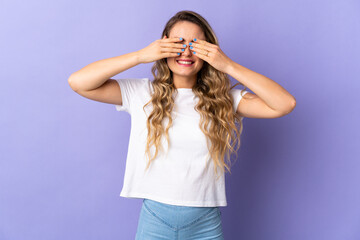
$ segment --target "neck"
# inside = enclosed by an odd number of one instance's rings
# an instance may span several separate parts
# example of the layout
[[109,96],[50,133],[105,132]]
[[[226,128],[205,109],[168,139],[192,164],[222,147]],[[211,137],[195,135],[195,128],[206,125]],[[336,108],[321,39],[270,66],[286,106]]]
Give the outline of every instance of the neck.
[[173,79],[174,85],[176,88],[191,88],[196,84],[197,76],[195,75],[190,77],[186,76],[173,75]]

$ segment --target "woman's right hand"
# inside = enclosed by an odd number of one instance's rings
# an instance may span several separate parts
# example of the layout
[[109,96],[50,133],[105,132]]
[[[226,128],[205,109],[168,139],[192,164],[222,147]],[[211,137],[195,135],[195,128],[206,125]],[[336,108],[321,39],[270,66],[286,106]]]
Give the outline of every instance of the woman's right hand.
[[176,57],[180,55],[181,52],[184,52],[180,49],[184,48],[183,44],[177,42],[181,42],[184,40],[179,40],[181,39],[177,37],[171,38],[167,38],[166,34],[162,39],[158,39],[156,40],[146,47],[138,51],[139,62],[142,63],[148,63],[164,58],[172,57]]

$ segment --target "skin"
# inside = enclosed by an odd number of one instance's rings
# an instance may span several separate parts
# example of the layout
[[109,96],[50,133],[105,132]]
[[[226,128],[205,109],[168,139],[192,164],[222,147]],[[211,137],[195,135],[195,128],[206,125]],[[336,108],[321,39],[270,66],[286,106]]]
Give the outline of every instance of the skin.
[[[174,84],[176,88],[192,88],[196,84],[197,74],[201,69],[203,65],[204,60],[196,56],[190,48],[189,43],[193,42],[193,38],[205,40],[205,36],[201,28],[195,24],[187,21],[182,21],[176,23],[171,30],[168,37],[170,38],[177,37],[182,37],[184,40],[180,43],[186,44],[185,51],[182,51],[179,56],[175,57],[167,57],[167,63],[169,67],[173,74]],[[191,59],[195,63],[190,67],[180,65],[175,61],[179,59]]]
[[[248,92],[237,107],[237,113],[241,116],[251,118],[277,118],[288,114],[296,107],[296,101],[294,97],[280,85],[271,79],[261,74],[251,70],[237,63],[231,59],[223,52],[219,46],[210,43],[205,40],[204,34],[199,26],[193,23],[187,21],[183,21],[177,23],[170,32],[169,37],[181,37],[185,39],[186,49],[177,57],[170,57],[166,59],[169,67],[173,73],[174,79],[174,84],[176,88],[192,88],[196,82],[197,73],[202,68],[204,61],[216,69],[231,76],[244,85],[251,89],[255,94]],[[190,67],[183,67],[176,63],[176,59],[190,59],[196,62]],[[193,49],[188,49],[190,41],[192,44]],[[193,41],[194,37],[198,40]]]

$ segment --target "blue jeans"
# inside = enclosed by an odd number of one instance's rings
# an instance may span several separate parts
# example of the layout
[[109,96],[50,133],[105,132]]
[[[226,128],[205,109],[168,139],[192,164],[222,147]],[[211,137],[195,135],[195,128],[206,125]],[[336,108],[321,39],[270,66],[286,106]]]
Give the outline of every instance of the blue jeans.
[[205,239],[224,240],[222,229],[221,212],[219,207],[195,207],[171,205],[148,199],[144,199],[141,210],[135,240],[198,240]]

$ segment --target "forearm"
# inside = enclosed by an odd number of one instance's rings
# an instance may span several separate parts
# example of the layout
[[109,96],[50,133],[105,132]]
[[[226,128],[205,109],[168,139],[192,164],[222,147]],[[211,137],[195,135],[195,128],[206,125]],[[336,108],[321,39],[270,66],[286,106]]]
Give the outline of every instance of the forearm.
[[235,62],[231,62],[228,69],[227,73],[244,85],[250,89],[260,98],[271,108],[277,111],[282,111],[287,112],[289,108],[291,108],[295,105],[296,99],[280,85],[274,81],[267,77],[261,74],[251,70]]
[[138,52],[132,52],[114,57],[100,60],[89,64],[81,69],[71,74],[68,80],[71,87],[75,90],[81,89],[82,90],[90,90],[95,89],[101,86],[105,81],[114,76],[128,69],[140,64],[138,54]]

